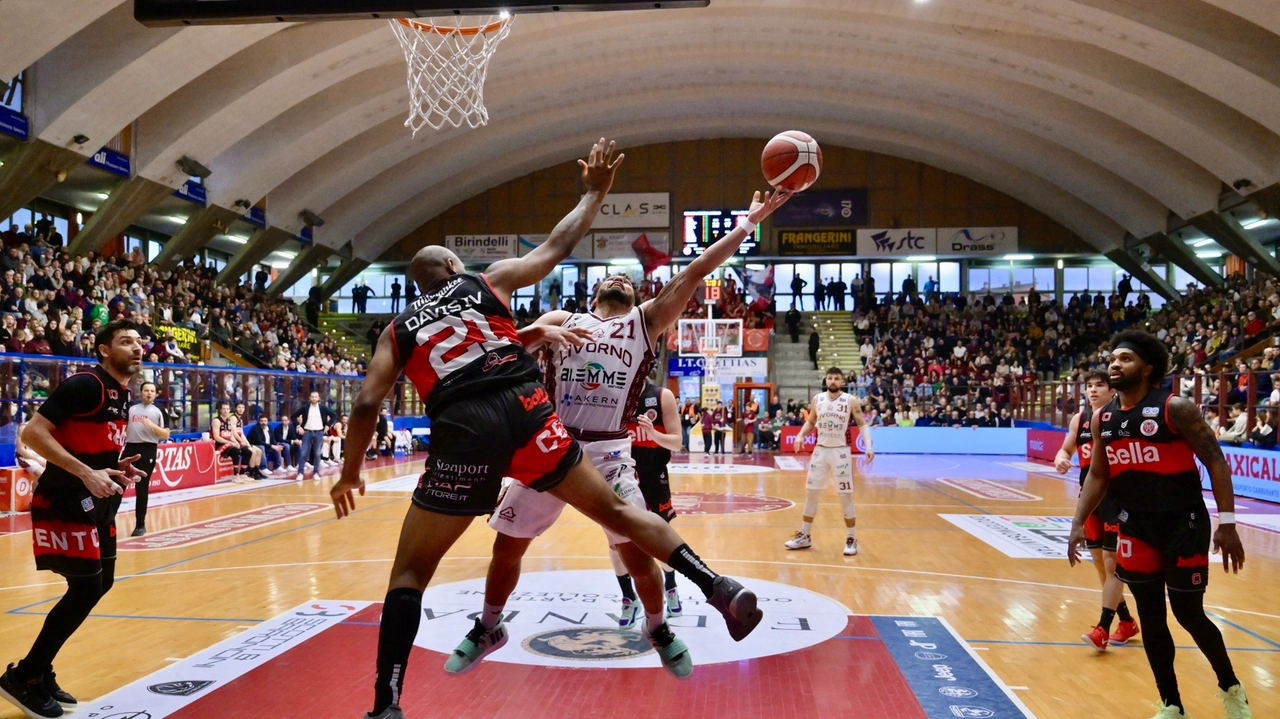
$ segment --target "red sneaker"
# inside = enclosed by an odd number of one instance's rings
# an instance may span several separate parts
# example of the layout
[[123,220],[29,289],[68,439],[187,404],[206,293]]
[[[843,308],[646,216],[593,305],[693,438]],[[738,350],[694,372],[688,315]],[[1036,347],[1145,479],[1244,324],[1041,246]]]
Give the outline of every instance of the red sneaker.
[[1141,633],[1136,621],[1130,621],[1121,621],[1114,632],[1110,635],[1109,642],[1118,645],[1126,645],[1130,639]]
[[1100,651],[1105,651],[1108,646],[1109,639],[1107,631],[1100,626],[1094,626],[1088,634],[1082,635],[1082,639],[1089,645]]

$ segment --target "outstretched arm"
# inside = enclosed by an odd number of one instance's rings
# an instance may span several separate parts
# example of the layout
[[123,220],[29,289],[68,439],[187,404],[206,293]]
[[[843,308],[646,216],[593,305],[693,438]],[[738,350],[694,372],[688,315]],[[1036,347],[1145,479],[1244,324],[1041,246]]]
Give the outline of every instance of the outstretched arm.
[[1182,397],[1174,397],[1168,403],[1169,423],[1178,433],[1184,436],[1195,454],[1208,473],[1219,514],[1219,525],[1213,536],[1213,551],[1222,553],[1224,570],[1238,572],[1243,565],[1245,556],[1241,541],[1237,533],[1234,518],[1234,492],[1231,471],[1218,442],[1194,403]]
[[753,228],[789,199],[790,193],[784,190],[779,190],[773,193],[768,193],[762,198],[759,192],[755,193],[748,215],[739,220],[738,226],[710,246],[683,270],[672,278],[655,298],[644,303],[642,307],[650,337],[656,337],[677,321],[705,277],[718,268],[734,254]]
[[490,266],[485,273],[489,283],[505,302],[509,304],[511,295],[515,290],[535,284],[547,276],[556,266],[567,258],[592,225],[612,185],[616,169],[625,156],[620,154],[614,159],[615,143],[601,138],[593,147],[587,161],[579,160],[585,193],[576,207],[560,221],[546,241],[524,257],[501,260]]
[[[373,357],[349,417],[349,424],[346,436],[352,447],[367,447],[375,432],[379,410],[401,373],[401,367],[395,355],[393,326],[389,325],[381,334]],[[364,480],[359,476],[364,457],[360,452],[348,452],[345,457],[340,479],[330,491],[338,518],[342,518],[354,510],[355,504],[352,489],[364,495]]]

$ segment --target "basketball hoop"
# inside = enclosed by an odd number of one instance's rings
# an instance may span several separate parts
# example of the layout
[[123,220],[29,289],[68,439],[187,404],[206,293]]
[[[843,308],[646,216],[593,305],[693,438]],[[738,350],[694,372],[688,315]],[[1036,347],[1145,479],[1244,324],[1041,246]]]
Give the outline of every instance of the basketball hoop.
[[461,17],[438,24],[406,19],[392,19],[389,23],[403,48],[408,66],[407,82],[410,93],[410,114],[405,123],[415,134],[425,125],[438,130],[446,124],[459,128],[464,122],[473,129],[488,124],[488,113],[484,104],[483,91],[489,62],[501,41],[509,34],[513,17],[504,11],[500,14],[480,17],[477,24],[463,25]]
[[704,333],[698,344],[700,353],[704,356],[703,379],[704,384],[715,384],[717,377],[716,359],[721,349],[719,336],[718,338],[713,331]]

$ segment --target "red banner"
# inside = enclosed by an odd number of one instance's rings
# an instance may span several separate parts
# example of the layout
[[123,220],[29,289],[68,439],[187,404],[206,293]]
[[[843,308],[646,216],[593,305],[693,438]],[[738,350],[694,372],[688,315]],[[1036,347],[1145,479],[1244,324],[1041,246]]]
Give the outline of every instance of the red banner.
[[[780,432],[779,448],[783,452],[795,452],[794,438],[799,434],[801,426],[783,426]],[[864,447],[860,440],[858,426],[850,426],[848,435],[849,443],[853,454],[864,454]],[[799,451],[806,453],[811,453],[816,445],[816,431],[807,436],[803,445]]]
[[0,468],[0,512],[24,512],[28,511],[33,488],[30,476],[25,469],[17,467]]
[[[195,487],[212,485],[219,479],[232,473],[230,461],[222,459],[215,451],[215,443],[210,441],[161,443],[158,447],[156,466],[150,478],[149,491],[153,493]],[[133,496],[134,489],[126,490],[125,496]]]
[[744,352],[767,352],[769,348],[769,330],[765,329],[746,329],[744,332]]
[[1053,463],[1066,438],[1066,432],[1047,430],[1027,429],[1027,460]]

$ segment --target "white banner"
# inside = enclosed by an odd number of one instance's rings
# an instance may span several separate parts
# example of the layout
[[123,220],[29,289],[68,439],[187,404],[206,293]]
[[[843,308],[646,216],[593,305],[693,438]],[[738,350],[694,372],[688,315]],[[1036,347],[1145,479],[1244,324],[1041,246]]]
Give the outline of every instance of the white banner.
[[[523,257],[547,240],[550,234],[521,234],[518,238],[519,256]],[[579,241],[570,254],[570,258],[577,259],[592,259],[592,239],[588,236]]]
[[492,261],[516,257],[517,253],[518,235],[447,235],[445,239],[445,247],[453,252],[463,261]]
[[931,228],[906,228],[904,229],[882,229],[858,230],[856,234],[856,254],[860,256],[883,257],[903,257],[913,255],[937,255],[937,242],[938,230]]
[[652,232],[593,233],[591,243],[594,248],[594,259],[636,259],[636,254],[632,247],[632,243],[642,236],[646,236],[651,247],[665,253],[669,252],[669,233],[656,231]]
[[974,227],[972,228],[937,228],[937,255],[957,255],[968,256],[999,255],[1018,252],[1018,227]]
[[1072,519],[1068,517],[1036,516],[1017,516],[940,514],[941,517],[1009,557],[1024,559],[1049,559],[1061,561],[1065,558]]
[[670,193],[618,193],[608,195],[592,227],[605,229],[614,228],[670,228]]

